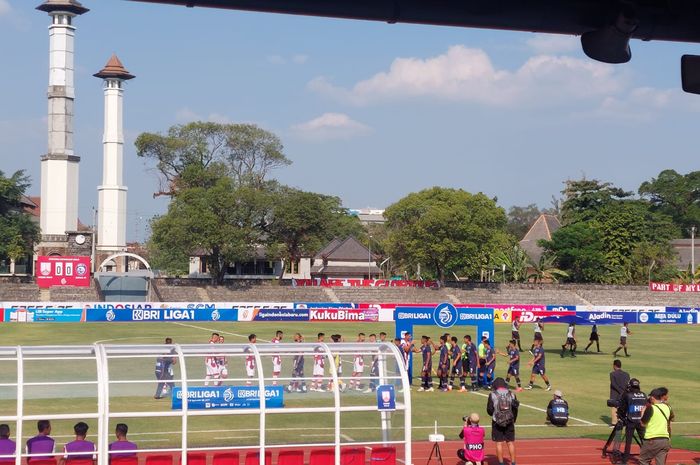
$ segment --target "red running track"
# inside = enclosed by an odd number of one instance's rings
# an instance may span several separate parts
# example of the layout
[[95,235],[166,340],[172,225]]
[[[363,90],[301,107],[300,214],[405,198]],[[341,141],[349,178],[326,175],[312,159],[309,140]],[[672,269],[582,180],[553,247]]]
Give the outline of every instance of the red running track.
[[[604,441],[591,439],[524,439],[516,441],[516,455],[518,465],[607,465],[611,464],[610,459],[600,457]],[[667,459],[667,465],[697,465],[700,461],[700,452],[693,451],[672,449]],[[434,443],[424,442],[413,442],[413,465],[426,465]],[[454,441],[439,444],[444,465],[455,465],[460,462],[456,455],[456,450],[462,446],[462,442]],[[486,459],[485,464],[492,465],[498,464],[494,442],[486,441]],[[639,449],[635,444],[632,448],[632,454],[628,464],[638,464],[638,457]],[[510,465],[506,447],[504,445],[505,463]],[[438,464],[433,458],[430,465]]]

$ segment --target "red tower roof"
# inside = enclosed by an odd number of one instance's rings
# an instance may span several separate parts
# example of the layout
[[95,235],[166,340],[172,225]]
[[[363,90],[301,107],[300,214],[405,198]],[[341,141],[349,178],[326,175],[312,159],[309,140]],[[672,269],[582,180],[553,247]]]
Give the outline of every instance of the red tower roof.
[[121,62],[114,53],[103,69],[97,73],[92,76],[104,79],[113,78],[125,80],[133,79],[135,76],[131,74],[126,70]]

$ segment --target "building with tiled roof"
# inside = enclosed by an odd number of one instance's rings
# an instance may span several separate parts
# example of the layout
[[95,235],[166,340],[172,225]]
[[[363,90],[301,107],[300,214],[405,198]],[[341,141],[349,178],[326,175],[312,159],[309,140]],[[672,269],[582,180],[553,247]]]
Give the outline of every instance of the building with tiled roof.
[[519,243],[521,247],[527,254],[534,263],[538,263],[543,253],[543,248],[537,244],[539,240],[551,240],[553,233],[562,226],[556,216],[547,214],[541,214],[533,224],[523,238]]
[[311,272],[312,278],[367,279],[373,279],[381,276],[381,271],[377,265],[375,255],[355,238],[351,236],[344,240],[334,239],[325,247],[314,256]]

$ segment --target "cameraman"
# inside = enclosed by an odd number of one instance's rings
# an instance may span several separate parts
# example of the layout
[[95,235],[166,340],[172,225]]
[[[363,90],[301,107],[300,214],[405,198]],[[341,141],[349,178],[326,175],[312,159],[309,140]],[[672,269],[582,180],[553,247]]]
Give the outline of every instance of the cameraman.
[[640,438],[644,438],[644,431],[641,422],[644,409],[647,403],[647,396],[640,388],[640,383],[638,379],[632,378],[629,382],[625,393],[620,400],[620,404],[618,408],[618,416],[623,424],[615,427],[621,429],[624,425],[625,431],[625,447],[620,464],[626,465],[630,454],[631,445],[634,433],[636,430]]
[[464,447],[456,452],[458,456],[467,465],[471,464],[476,465],[482,465],[485,456],[484,451],[484,442],[485,432],[484,428],[479,425],[480,418],[477,413],[473,413],[468,417],[463,417],[464,424],[462,430],[459,434],[459,437],[464,440]]
[[613,361],[613,370],[610,374],[610,394],[609,398],[611,406],[611,427],[614,428],[618,421],[617,410],[619,405],[618,402],[623,395],[625,394],[627,386],[630,380],[629,374],[621,369],[621,362],[618,358]]
[[671,423],[674,417],[673,411],[667,403],[668,397],[668,389],[663,387],[652,390],[642,417],[641,423],[645,428],[644,441],[641,448],[639,461],[640,465],[650,465],[654,458],[656,465],[664,465],[670,448]]
[[546,410],[547,414],[547,421],[556,426],[566,426],[569,418],[569,410],[567,401],[563,399],[562,391],[556,390],[552,399],[549,403]]

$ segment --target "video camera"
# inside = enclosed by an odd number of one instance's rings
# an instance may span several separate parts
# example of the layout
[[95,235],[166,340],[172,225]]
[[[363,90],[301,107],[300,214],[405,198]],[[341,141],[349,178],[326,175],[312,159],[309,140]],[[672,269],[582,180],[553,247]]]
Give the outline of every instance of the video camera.
[[606,402],[607,406],[610,407],[615,408],[619,408],[620,404],[620,400],[618,399],[608,399]]

